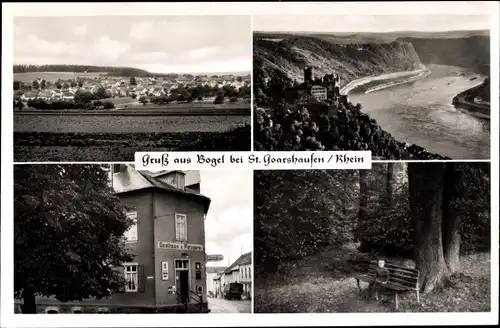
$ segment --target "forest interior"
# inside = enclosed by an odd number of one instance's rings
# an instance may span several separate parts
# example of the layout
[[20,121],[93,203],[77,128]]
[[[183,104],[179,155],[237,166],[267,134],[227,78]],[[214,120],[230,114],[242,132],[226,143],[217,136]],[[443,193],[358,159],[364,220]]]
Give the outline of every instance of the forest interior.
[[[263,312],[482,312],[490,311],[490,163],[471,163],[447,162],[411,163],[374,163],[371,170],[347,170],[255,171],[255,214],[255,297],[254,312]],[[384,288],[378,301],[369,296],[366,282],[361,284],[362,290],[359,295],[355,277],[357,261],[382,259],[405,268],[416,268],[419,272],[420,303],[411,292],[400,293],[399,308],[394,307],[394,290]]]

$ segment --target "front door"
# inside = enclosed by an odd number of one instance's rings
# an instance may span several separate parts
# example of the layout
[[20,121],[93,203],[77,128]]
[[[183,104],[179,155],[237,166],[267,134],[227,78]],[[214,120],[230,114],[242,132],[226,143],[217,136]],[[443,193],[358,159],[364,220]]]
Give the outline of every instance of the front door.
[[176,260],[176,288],[180,296],[181,303],[185,303],[189,301],[190,294],[189,283],[189,260]]

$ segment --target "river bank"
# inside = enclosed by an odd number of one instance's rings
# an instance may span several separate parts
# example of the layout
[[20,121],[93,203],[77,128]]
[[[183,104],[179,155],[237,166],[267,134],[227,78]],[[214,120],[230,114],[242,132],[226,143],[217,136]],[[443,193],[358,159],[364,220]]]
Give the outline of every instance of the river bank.
[[422,76],[422,74],[426,74],[430,70],[424,66],[421,68],[416,70],[410,71],[405,71],[389,73],[376,76],[370,76],[364,77],[351,81],[340,89],[340,94],[347,94],[355,89],[365,85],[371,83],[379,81],[388,81],[396,79],[404,79],[404,80],[408,79]]
[[348,96],[353,104],[360,103],[363,107],[362,112],[375,119],[382,129],[386,130],[396,139],[407,144],[418,145],[430,153],[453,159],[490,159],[490,126],[489,121],[472,115],[453,106],[451,101],[458,93],[477,85],[477,80],[471,80],[471,73],[464,72],[462,68],[438,65],[429,65],[430,74],[419,78],[412,82],[381,89],[376,92],[364,93],[353,93]]

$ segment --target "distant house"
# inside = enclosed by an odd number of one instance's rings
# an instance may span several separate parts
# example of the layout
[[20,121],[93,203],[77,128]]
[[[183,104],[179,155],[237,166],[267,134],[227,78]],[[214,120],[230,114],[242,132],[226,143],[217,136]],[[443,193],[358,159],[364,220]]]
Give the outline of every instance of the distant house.
[[237,282],[243,284],[243,296],[251,298],[252,286],[252,252],[248,252],[250,253],[243,254],[224,271],[224,285],[232,282]]
[[157,97],[165,95],[165,93],[162,87],[157,87],[153,88],[153,90],[152,94]]
[[48,101],[52,99],[53,97],[53,91],[50,91],[46,90],[41,92],[40,92],[37,97],[37,98]]
[[74,99],[74,93],[72,92],[67,91],[63,92],[63,100],[68,101],[73,101]]
[[38,92],[27,92],[22,95],[21,95],[20,99],[23,101],[33,100],[37,98]]
[[61,90],[57,89],[52,91],[54,92],[53,93],[52,98],[55,99],[62,99],[63,97],[63,92]]
[[315,97],[318,100],[326,100],[327,98],[327,88],[324,87],[319,85],[315,85],[313,86],[312,86],[310,91],[311,95]]
[[[207,293],[213,293],[211,294],[217,297],[220,293],[220,288],[218,288],[220,284],[217,282],[220,282],[220,273],[221,274],[228,268],[226,267],[222,267],[206,266],[207,288]],[[217,276],[219,279],[216,280]]]

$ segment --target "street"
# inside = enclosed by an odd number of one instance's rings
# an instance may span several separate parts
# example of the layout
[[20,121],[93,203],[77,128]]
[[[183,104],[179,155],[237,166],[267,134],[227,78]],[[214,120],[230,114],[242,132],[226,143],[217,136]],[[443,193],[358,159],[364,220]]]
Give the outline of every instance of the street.
[[208,306],[212,313],[251,313],[251,300],[243,300],[239,301],[219,299],[219,298],[208,297]]

